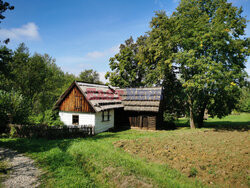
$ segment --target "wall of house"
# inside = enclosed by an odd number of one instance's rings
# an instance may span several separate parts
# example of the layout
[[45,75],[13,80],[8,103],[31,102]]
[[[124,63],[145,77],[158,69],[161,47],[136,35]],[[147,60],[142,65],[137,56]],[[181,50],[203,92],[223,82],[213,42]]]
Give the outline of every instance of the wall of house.
[[95,123],[95,113],[86,113],[70,112],[59,112],[59,115],[62,122],[66,125],[73,125],[72,122],[72,115],[79,115],[79,125],[93,125],[94,127]]
[[110,110],[110,121],[102,121],[102,112],[100,112],[96,113],[95,120],[95,134],[106,131],[111,128],[114,128],[114,110],[112,110],[114,109]]

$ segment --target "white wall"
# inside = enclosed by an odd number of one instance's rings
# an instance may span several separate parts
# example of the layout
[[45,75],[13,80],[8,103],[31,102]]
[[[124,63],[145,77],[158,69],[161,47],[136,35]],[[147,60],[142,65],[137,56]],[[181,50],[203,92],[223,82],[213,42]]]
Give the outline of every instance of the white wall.
[[69,112],[59,112],[60,120],[66,125],[73,125],[72,122],[72,115],[79,115],[79,125],[93,125],[94,127],[95,123],[95,113],[85,113]]
[[96,113],[95,120],[95,134],[106,131],[109,129],[114,127],[114,111],[112,108],[110,111],[110,121],[102,121],[102,112],[100,112]]

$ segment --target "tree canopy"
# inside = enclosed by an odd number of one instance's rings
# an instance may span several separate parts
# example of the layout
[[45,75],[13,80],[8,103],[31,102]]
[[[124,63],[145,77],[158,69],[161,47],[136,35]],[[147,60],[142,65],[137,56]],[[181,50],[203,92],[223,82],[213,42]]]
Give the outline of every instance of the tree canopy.
[[79,75],[79,79],[82,81],[89,83],[104,84],[100,81],[100,77],[98,72],[93,70],[94,69],[88,69],[90,70],[85,70],[80,73]]

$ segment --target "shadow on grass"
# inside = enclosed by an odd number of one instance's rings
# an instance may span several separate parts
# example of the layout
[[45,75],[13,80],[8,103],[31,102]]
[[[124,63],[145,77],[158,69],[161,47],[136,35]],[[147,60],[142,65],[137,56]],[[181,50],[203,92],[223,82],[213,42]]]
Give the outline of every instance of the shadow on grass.
[[74,143],[84,140],[88,140],[89,141],[93,140],[97,140],[109,138],[116,138],[115,134],[110,132],[111,133],[102,134],[98,134],[94,136],[86,137],[82,138],[66,139],[58,139],[52,140],[46,139],[28,138],[24,138],[4,139],[0,139],[0,147],[9,148],[17,151],[21,153],[26,153],[43,152],[48,151],[54,148],[59,148],[61,151],[66,152],[69,147]]
[[217,121],[213,122],[204,122],[204,126],[202,127],[207,128],[214,128],[216,130],[227,130],[236,131],[234,130],[239,131],[248,131],[250,127],[250,121],[248,122],[238,122],[222,121],[215,122]]
[[77,139],[71,139],[55,140],[37,139],[33,139],[19,138],[17,139],[1,139],[0,142],[0,147],[9,148],[17,151],[21,153],[27,153],[42,152],[50,150],[57,147],[61,149],[60,150],[64,151],[68,150],[67,149],[72,143],[77,141]]
[[[242,122],[238,121],[239,122],[225,121],[215,121],[211,122],[207,121],[204,121],[204,124],[202,128],[212,128],[216,130],[220,130],[237,131],[246,131],[250,130],[250,121],[245,122],[247,121]],[[184,127],[190,127],[189,125],[189,121],[185,120],[187,121],[181,120],[183,121],[177,121],[176,124],[177,128]]]

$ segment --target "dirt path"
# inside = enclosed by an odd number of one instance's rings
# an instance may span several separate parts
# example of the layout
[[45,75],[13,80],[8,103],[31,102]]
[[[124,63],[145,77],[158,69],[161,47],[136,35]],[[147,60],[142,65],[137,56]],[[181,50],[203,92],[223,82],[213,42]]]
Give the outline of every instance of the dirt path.
[[1,148],[0,149],[0,159],[6,160],[10,166],[11,170],[9,175],[7,179],[4,181],[2,185],[7,188],[22,188],[20,187],[29,188],[37,187],[41,184],[40,183],[38,179],[38,176],[41,175],[41,171],[35,167],[34,162],[33,160],[23,155],[9,149]]

